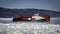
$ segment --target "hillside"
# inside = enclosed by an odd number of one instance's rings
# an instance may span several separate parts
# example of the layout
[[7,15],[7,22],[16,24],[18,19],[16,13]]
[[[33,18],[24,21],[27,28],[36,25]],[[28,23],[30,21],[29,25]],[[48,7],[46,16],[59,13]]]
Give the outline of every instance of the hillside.
[[31,16],[39,11],[40,16],[43,16],[50,15],[51,17],[60,17],[60,16],[59,16],[60,12],[48,10],[40,9],[14,9],[2,8],[0,6],[0,17],[15,17],[19,15],[27,16],[28,18],[28,16],[31,17]]

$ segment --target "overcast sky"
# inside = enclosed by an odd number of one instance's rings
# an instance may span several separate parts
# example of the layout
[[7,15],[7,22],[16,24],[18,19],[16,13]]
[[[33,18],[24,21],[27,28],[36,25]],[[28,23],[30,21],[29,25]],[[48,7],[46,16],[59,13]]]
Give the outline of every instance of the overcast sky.
[[25,9],[26,8],[31,8],[44,9],[57,11],[60,11],[60,0],[0,0],[0,7],[10,8],[14,9],[12,8],[21,8]]

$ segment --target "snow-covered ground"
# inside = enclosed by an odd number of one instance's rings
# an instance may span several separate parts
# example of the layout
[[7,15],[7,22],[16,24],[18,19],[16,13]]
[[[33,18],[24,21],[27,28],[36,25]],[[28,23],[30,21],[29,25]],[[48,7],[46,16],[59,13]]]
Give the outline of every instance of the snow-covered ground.
[[[3,20],[5,19],[1,20],[0,18],[0,34],[60,34],[60,18],[51,18],[51,21],[49,22],[12,22],[12,20],[11,19]],[[3,24],[3,22],[4,22],[4,23]],[[6,24],[6,22],[7,22],[7,23]]]

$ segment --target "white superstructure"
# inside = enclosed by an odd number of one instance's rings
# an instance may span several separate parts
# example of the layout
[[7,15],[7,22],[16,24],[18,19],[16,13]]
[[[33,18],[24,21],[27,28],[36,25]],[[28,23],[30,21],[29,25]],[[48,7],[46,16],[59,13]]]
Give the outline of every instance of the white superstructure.
[[35,20],[39,20],[44,19],[43,17],[39,16],[39,14],[35,14],[31,17],[35,19]]

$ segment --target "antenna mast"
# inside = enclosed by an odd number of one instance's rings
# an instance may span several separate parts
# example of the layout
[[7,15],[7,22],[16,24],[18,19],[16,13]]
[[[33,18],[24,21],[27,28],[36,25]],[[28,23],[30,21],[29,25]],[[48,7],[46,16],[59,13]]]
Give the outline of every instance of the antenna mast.
[[39,15],[39,10],[38,13]]

